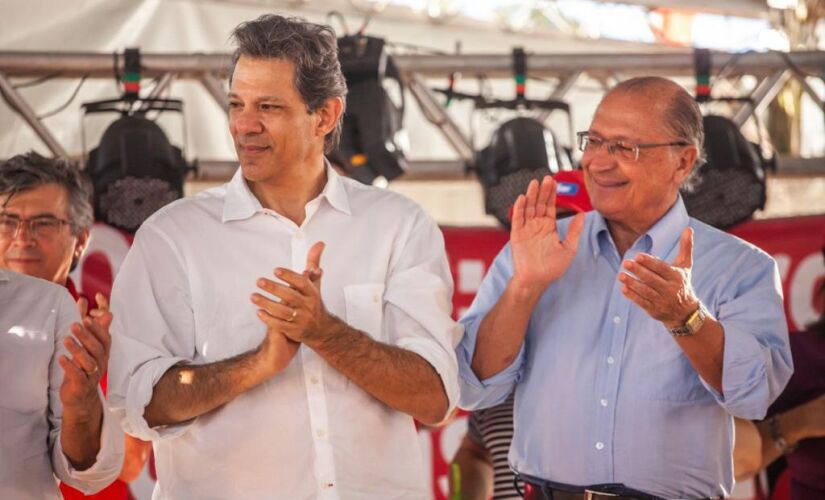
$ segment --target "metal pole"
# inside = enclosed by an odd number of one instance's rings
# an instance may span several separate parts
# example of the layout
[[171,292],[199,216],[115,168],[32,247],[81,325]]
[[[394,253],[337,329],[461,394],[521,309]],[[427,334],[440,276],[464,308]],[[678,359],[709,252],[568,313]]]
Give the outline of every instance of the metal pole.
[[799,82],[803,89],[809,96],[822,112],[825,113],[825,102],[816,92],[807,81],[805,75],[798,74],[797,72],[793,72],[792,74],[795,79]]
[[[569,92],[583,73],[582,71],[577,71],[561,78],[558,84],[555,88],[550,97],[550,99],[561,100]],[[542,110],[537,116],[537,120],[543,123],[547,120],[551,113],[549,110]]]
[[[585,70],[590,75],[609,74],[618,70],[629,76],[641,74],[653,74],[673,76],[693,74],[693,53],[681,50],[669,52],[639,53],[603,53],[527,54],[527,61],[531,74],[538,76],[556,76]],[[115,70],[115,54],[97,53],[73,53],[0,51],[0,71],[11,77],[34,77],[58,71],[61,77],[74,78],[89,74],[90,78],[113,78]],[[394,56],[394,61],[404,73],[417,73],[428,76],[441,76],[455,72],[470,74],[484,74],[489,77],[512,75],[512,56],[508,54],[476,54],[444,55],[400,54]],[[223,77],[228,74],[231,58],[230,54],[194,54],[178,53],[164,54],[142,53],[143,74],[148,77],[155,77],[169,72],[177,73],[180,78],[196,78],[205,71]],[[748,74],[764,75],[786,67],[786,63],[780,55],[772,53],[747,53],[741,54],[713,52],[711,56],[711,70],[717,72],[723,67],[732,68],[729,75]],[[796,51],[787,53],[788,58],[803,71],[817,75],[825,64],[825,51]],[[123,71],[123,57],[117,57],[117,71]]]
[[442,131],[446,138],[453,148],[458,154],[460,158],[466,162],[471,162],[474,158],[474,150],[471,144],[445,110],[438,102],[434,95],[427,85],[422,76],[413,73],[409,78],[408,85],[410,90],[417,101],[425,117]]
[[14,88],[0,71],[0,92],[10,107],[18,113],[29,125],[55,156],[68,156],[67,151],[60,145],[56,139],[40,120],[34,111],[20,94]]
[[226,112],[229,108],[229,103],[227,94],[222,82],[214,73],[206,73],[199,76],[199,80],[218,105]]
[[755,113],[760,115],[767,105],[770,104],[791,76],[789,70],[783,70],[774,73],[770,76],[763,79],[757,86],[751,94],[752,105],[743,105],[733,115],[732,120],[737,126],[742,127],[744,123]]

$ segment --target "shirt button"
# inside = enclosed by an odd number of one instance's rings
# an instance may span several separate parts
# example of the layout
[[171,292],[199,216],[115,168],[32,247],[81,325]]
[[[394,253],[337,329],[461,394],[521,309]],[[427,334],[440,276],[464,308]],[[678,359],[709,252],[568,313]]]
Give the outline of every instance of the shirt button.
[[613,319],[614,324],[619,324],[621,321],[621,317],[617,315],[618,316],[614,316]]
[[310,382],[313,384],[317,384],[319,381],[319,377],[314,375],[310,377]]
[[324,489],[329,489],[333,487],[334,485],[334,483],[330,482],[322,482],[321,484],[321,488]]
[[604,444],[601,442],[597,442],[595,446],[596,449],[598,450],[602,450],[604,448]]
[[611,365],[614,364],[614,358],[612,356],[608,356],[607,361],[607,363]]
[[317,437],[322,438],[324,438],[326,435],[325,431],[323,429],[319,429],[316,433]]
[[606,407],[608,404],[608,400],[606,399],[602,399],[600,400],[600,404],[602,407]]

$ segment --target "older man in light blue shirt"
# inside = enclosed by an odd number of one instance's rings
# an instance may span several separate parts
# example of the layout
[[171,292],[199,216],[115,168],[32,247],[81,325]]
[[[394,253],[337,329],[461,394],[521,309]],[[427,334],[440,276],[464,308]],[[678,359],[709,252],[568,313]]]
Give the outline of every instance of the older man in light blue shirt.
[[704,498],[729,495],[732,487],[733,416],[761,419],[792,373],[779,276],[775,262],[768,255],[745,242],[690,218],[677,192],[690,175],[702,144],[701,114],[690,96],[679,86],[662,78],[638,78],[622,83],[605,96],[588,131],[580,134],[582,168],[595,211],[556,223],[554,208],[555,186],[550,178],[532,185],[516,203],[511,241],[496,259],[463,322],[467,332],[458,348],[463,406],[475,409],[500,404],[515,387],[515,436],[510,452],[510,464],[548,497],[551,491],[582,492],[587,486],[619,483],[625,487],[611,490],[631,497]]

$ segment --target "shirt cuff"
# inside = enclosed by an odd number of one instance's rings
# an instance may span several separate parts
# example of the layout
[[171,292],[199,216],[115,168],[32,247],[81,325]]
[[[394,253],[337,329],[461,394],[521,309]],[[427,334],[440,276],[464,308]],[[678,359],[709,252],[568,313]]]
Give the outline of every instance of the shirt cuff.
[[711,389],[711,393],[720,405],[727,409],[729,413],[737,417],[752,420],[763,419],[770,403],[766,364],[771,361],[765,357],[770,355],[764,352],[764,348],[753,335],[734,326],[728,325],[722,325],[724,330],[724,357],[723,362],[722,395]]
[[124,457],[124,435],[101,392],[98,388],[103,410],[100,441],[100,448],[92,466],[82,471],[77,470],[73,467],[63,451],[60,434],[55,444],[54,459],[55,473],[61,481],[86,494],[92,494],[101,490],[116,480],[122,469]]
[[485,408],[503,402],[512,390],[515,383],[519,381],[521,369],[525,354],[525,346],[523,342],[513,362],[502,371],[484,380],[479,379],[471,367],[477,340],[479,320],[469,324],[465,324],[465,335],[456,350],[458,359],[461,390],[460,407],[468,409],[474,409]]
[[178,424],[153,427],[149,426],[144,417],[144,412],[153,395],[155,385],[170,368],[178,364],[189,363],[188,359],[180,357],[172,357],[170,358],[159,358],[145,362],[130,379],[128,386],[125,408],[125,417],[121,422],[126,433],[145,441],[160,440],[180,436],[198,419],[193,419]]
[[404,349],[419,355],[433,367],[441,379],[448,401],[448,409],[444,416],[445,419],[455,408],[458,404],[460,391],[457,379],[457,365],[452,352],[448,352],[441,346],[435,342],[419,338],[403,338],[397,343],[397,347]]

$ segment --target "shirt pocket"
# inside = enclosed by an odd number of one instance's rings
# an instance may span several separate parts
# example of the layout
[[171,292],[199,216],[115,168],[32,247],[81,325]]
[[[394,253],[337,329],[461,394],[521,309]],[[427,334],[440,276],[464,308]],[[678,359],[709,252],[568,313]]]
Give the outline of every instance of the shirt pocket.
[[[3,381],[3,390],[0,396],[0,407],[24,413],[32,412],[45,408],[48,403],[50,376],[49,368],[54,352],[54,338],[43,331],[43,327],[31,327],[15,325],[6,332],[2,332],[3,337],[0,341],[0,352],[2,356],[0,363],[0,381]],[[56,369],[62,371],[62,367],[57,365]]]
[[383,299],[385,284],[366,284],[350,285],[343,288],[344,293],[347,323],[351,326],[366,333],[375,340],[385,342],[386,338],[383,331]]

